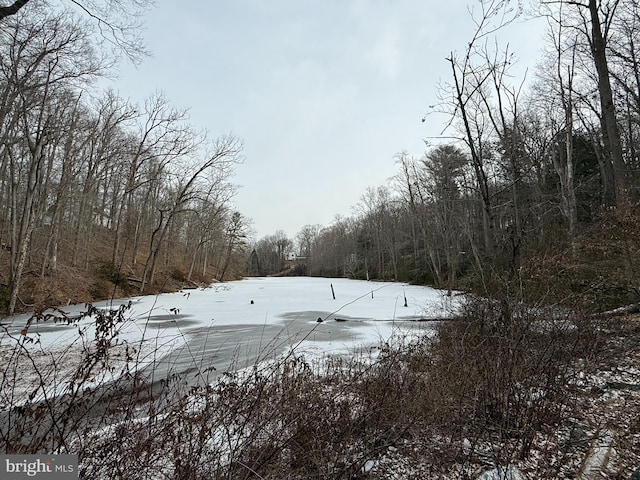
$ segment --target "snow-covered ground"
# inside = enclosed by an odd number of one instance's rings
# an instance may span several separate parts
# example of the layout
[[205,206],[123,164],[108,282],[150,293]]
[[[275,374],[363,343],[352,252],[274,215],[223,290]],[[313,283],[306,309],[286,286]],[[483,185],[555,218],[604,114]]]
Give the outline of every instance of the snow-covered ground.
[[[255,278],[215,285],[208,288],[155,296],[133,298],[108,356],[109,369],[99,368],[91,378],[84,378],[82,387],[99,384],[117,376],[127,368],[157,368],[163,364],[197,379],[212,366],[216,373],[274,359],[291,350],[304,355],[361,354],[369,345],[433,331],[433,320],[450,317],[462,302],[463,296],[447,297],[444,292],[408,284],[300,277],[296,278]],[[619,340],[624,357],[611,357],[610,362],[576,376],[573,392],[576,409],[569,417],[570,422],[545,435],[541,432],[536,437],[529,457],[513,466],[487,467],[483,478],[495,478],[510,470],[514,479],[521,470],[526,478],[542,478],[540,472],[549,471],[569,472],[571,478],[605,478],[609,472],[625,472],[625,479],[639,466],[638,408],[640,404],[638,344],[623,334]],[[92,347],[95,333],[95,317],[83,318],[71,324],[51,320],[33,323],[25,330],[29,315],[0,319],[0,361],[3,365],[0,389],[0,415],[29,398],[34,402],[62,393]],[[415,451],[437,451],[439,439],[427,436],[391,446],[377,458],[366,461],[362,469],[373,478],[428,478],[430,469],[428,462],[416,461]],[[115,437],[115,425],[106,423],[95,431],[95,439]],[[496,445],[479,443],[473,447],[488,458]],[[198,414],[198,398],[192,395],[184,409]],[[87,309],[81,305],[63,308],[73,318]],[[101,309],[116,308],[129,300],[97,303]],[[640,319],[635,319],[629,329],[637,333]],[[215,429],[210,442],[221,442]],[[579,426],[580,435],[574,439],[574,424]]]
[[[214,285],[208,288],[165,294],[132,298],[132,307],[127,315],[132,321],[125,324],[120,332],[120,338],[130,340],[141,339],[150,327],[161,329],[163,338],[180,337],[196,327],[267,324],[283,324],[295,322],[316,322],[319,317],[324,320],[341,319],[354,319],[366,328],[357,329],[362,341],[377,335],[375,321],[397,322],[448,318],[459,304],[455,297],[447,297],[445,292],[427,287],[390,282],[372,282],[353,280],[304,277],[259,277]],[[29,334],[38,335],[41,345],[58,345],[74,341],[79,327],[89,327],[93,320],[89,317],[72,326],[48,323],[33,324],[29,329]],[[25,314],[2,319],[1,323],[15,332],[23,328],[29,316]],[[101,309],[116,308],[127,300],[117,300],[113,302],[100,302],[95,305]],[[73,317],[86,310],[84,306],[70,306],[62,309]],[[5,343],[7,336],[2,334],[0,341]],[[87,328],[86,334],[93,333]]]
[[[423,321],[450,317],[459,304],[461,297],[447,297],[445,292],[426,287],[398,283],[303,277],[274,278],[268,277],[216,284],[211,287],[168,294],[131,298],[131,309],[126,310],[110,354],[111,368],[94,381],[98,383],[116,377],[127,362],[134,368],[162,368],[160,374],[210,371],[222,372],[234,368],[241,368],[291,349],[311,355],[323,355],[329,353],[352,353],[369,345],[389,340],[395,332],[404,336],[431,330],[432,323]],[[37,377],[52,375],[51,383],[57,385],[49,394],[56,392],[65,384],[65,376],[79,367],[73,362],[80,359],[79,353],[89,348],[96,335],[95,316],[81,316],[87,307],[79,305],[63,308],[70,318],[81,317],[71,323],[52,319],[27,325],[29,314],[1,319],[0,342],[0,356],[16,358],[16,348],[30,352],[30,358],[20,357],[29,364],[43,365]],[[23,387],[14,383],[13,399],[32,390],[43,378],[29,378],[28,372],[34,368],[16,365]],[[115,309],[129,300],[112,301],[95,304],[101,310]],[[125,353],[125,348],[135,346],[136,354]],[[55,369],[45,369],[48,363],[57,365]]]

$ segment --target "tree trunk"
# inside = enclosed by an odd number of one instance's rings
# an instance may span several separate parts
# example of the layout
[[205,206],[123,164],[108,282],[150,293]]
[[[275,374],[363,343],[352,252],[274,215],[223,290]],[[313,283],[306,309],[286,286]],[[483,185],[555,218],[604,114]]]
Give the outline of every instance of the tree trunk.
[[148,284],[153,284],[158,256],[167,227],[167,223],[170,221],[170,217],[165,221],[164,217],[165,213],[165,210],[160,210],[160,217],[158,225],[152,233],[150,240],[149,251],[144,268],[139,292],[144,293]]
[[452,52],[449,60],[452,70],[454,82],[456,99],[456,105],[460,112],[462,119],[467,142],[471,154],[472,162],[483,206],[483,219],[484,241],[485,251],[487,255],[493,255],[494,250],[493,239],[493,210],[489,188],[488,179],[484,167],[482,156],[482,149],[477,145],[471,129],[471,124],[468,115],[465,101],[463,97],[463,90],[456,68],[456,63]]
[[589,0],[589,9],[591,20],[591,49],[598,77],[598,88],[602,113],[603,133],[605,144],[613,166],[615,186],[616,204],[620,205],[626,195],[629,186],[628,179],[628,170],[624,160],[620,131],[617,122],[606,52],[606,42],[602,32],[598,10],[598,2],[594,0]]
[[43,145],[44,141],[42,136],[36,143],[31,153],[31,164],[27,180],[27,185],[20,224],[15,241],[12,246],[12,253],[14,270],[10,272],[11,277],[9,283],[10,294],[8,310],[9,316],[14,313],[18,297],[22,275],[24,270],[33,229],[34,203],[40,180],[40,170],[43,159]]

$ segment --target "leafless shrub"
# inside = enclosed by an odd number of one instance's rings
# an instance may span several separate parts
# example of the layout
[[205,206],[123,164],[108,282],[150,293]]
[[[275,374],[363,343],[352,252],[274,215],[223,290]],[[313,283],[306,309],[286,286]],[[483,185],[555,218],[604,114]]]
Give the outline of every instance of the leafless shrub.
[[[574,364],[577,359],[591,354],[596,338],[594,330],[585,317],[578,314],[538,310],[520,303],[477,300],[468,304],[464,315],[440,331],[439,339],[432,349],[431,387],[438,398],[441,409],[437,418],[442,419],[439,428],[458,440],[466,443],[466,455],[470,461],[487,460],[499,466],[526,457],[537,434],[545,429],[558,425],[572,409],[568,378],[575,372]],[[482,451],[482,445],[492,444],[491,450]]]
[[[68,452],[75,438],[96,427],[116,412],[127,413],[127,407],[147,397],[143,392],[147,386],[132,364],[142,360],[136,346],[118,341],[119,328],[126,320],[125,313],[130,305],[123,306],[104,312],[92,306],[80,317],[93,316],[93,338],[89,338],[89,333],[81,329],[75,342],[62,348],[40,345],[40,335],[31,333],[30,329],[35,323],[50,322],[62,322],[74,329],[77,318],[71,318],[60,311],[38,312],[29,318],[21,332],[16,337],[5,327],[3,351],[3,369],[0,381],[0,400],[2,407],[0,414],[3,418],[0,439],[4,451],[15,453]],[[24,383],[29,376],[36,380],[31,383]],[[114,362],[114,356],[120,357],[120,361]],[[109,380],[118,377],[118,382]]]
[[[81,478],[270,479],[334,479],[375,478],[375,468],[391,449],[423,467],[432,478],[471,477],[487,466],[504,465],[527,458],[536,440],[566,426],[575,408],[570,391],[577,358],[589,361],[598,346],[598,330],[593,324],[593,317],[527,306],[519,301],[470,301],[462,317],[442,325],[437,336],[381,345],[377,356],[335,357],[312,363],[295,352],[242,370],[226,373],[215,382],[189,386],[178,376],[169,376],[153,386],[141,370],[140,348],[117,342],[117,325],[124,321],[123,310],[102,313],[91,310],[100,325],[95,338],[83,344],[83,353],[70,376],[62,371],[63,356],[49,359],[58,382],[69,382],[61,395],[35,396],[19,403],[4,394],[12,384],[18,357],[29,360],[41,372],[32,350],[21,347],[27,338],[17,338],[3,377],[4,426],[1,439],[6,452],[69,452],[81,455]],[[131,362],[118,373],[117,382],[92,382],[111,366],[110,358],[118,348]],[[52,378],[42,374],[37,390],[46,393]]]

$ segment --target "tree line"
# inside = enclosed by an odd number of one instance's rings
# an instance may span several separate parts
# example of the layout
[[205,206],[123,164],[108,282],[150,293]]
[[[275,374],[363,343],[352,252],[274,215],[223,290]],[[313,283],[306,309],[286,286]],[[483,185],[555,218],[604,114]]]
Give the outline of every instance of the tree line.
[[[542,58],[527,84],[514,73],[517,58],[508,46],[500,47],[495,35],[504,27],[522,18],[523,12],[508,2],[483,0],[474,4],[476,29],[463,52],[452,52],[447,59],[452,77],[439,88],[438,100],[422,121],[429,121],[433,112],[446,113],[449,120],[440,138],[427,140],[421,157],[402,152],[396,155],[397,174],[385,185],[366,190],[349,218],[337,218],[330,226],[304,226],[295,240],[289,240],[305,258],[306,274],[391,279],[426,283],[450,290],[471,285],[487,291],[497,276],[505,283],[537,278],[543,284],[544,268],[564,273],[568,285],[589,290],[597,280],[629,298],[636,297],[638,246],[632,229],[638,225],[638,185],[640,166],[640,72],[637,41],[640,30],[640,6],[632,1],[537,1],[535,14],[546,21]],[[266,238],[255,244],[256,258],[278,258],[275,243]],[[263,260],[261,273],[272,273],[272,264]],[[283,257],[275,270],[285,267]]]
[[[94,84],[118,63],[115,54],[100,44],[107,40],[131,57],[139,55],[125,28],[105,17],[97,17],[94,3],[82,4],[85,16],[65,8],[34,0],[24,3],[0,20],[0,303],[0,308],[10,313],[29,305],[28,292],[66,276],[72,284],[77,272],[100,272],[110,285],[144,292],[157,291],[158,283],[171,276],[184,281],[222,277],[245,263],[234,256],[241,253],[247,226],[247,220],[229,204],[237,188],[231,183],[235,167],[242,159],[242,141],[230,135],[214,137],[190,124],[187,111],[175,108],[161,92],[151,92],[143,104],[134,104],[112,91],[98,92]],[[127,12],[126,1],[116,4]],[[94,296],[109,296],[108,289]],[[133,2],[132,8],[146,2]]]
[[[604,278],[599,259],[607,257],[617,277],[606,281],[633,293],[638,249],[633,234],[637,219],[640,130],[640,70],[637,52],[640,9],[635,2],[618,0],[535,1],[536,13],[547,21],[542,61],[526,84],[515,75],[516,54],[495,39],[502,28],[522,18],[521,3],[487,0],[473,3],[475,30],[463,51],[449,54],[450,78],[438,88],[438,100],[424,116],[430,122],[434,113],[444,113],[448,120],[440,137],[427,139],[423,155],[396,154],[397,173],[388,184],[367,189],[349,217],[338,217],[330,226],[305,225],[293,240],[280,231],[252,243],[248,250],[248,220],[232,208],[234,166],[242,159],[242,141],[230,135],[213,138],[189,123],[188,112],[174,107],[159,91],[137,106],[112,91],[96,93],[95,83],[115,66],[119,55],[138,60],[145,54],[134,29],[139,9],[148,6],[144,0],[113,2],[111,11],[98,2],[49,2],[32,0],[1,8],[0,21],[0,308],[11,312],[37,303],[26,294],[82,272],[96,272],[105,282],[92,284],[94,297],[105,297],[112,287],[145,292],[157,291],[168,278],[206,281],[242,273],[266,275],[289,269],[299,274],[394,279],[431,284],[449,290],[475,285],[487,290],[498,276],[516,282],[527,268],[531,278],[544,276],[528,270],[554,267],[571,275],[571,282],[593,287],[587,278]],[[291,264],[286,256],[294,250],[300,258]],[[50,302],[62,300],[49,288]],[[63,6],[80,6],[80,14]]]

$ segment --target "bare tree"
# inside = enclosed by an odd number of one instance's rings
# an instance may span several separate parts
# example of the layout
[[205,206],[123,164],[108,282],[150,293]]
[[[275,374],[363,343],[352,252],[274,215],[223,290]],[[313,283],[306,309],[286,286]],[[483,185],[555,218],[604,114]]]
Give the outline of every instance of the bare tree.
[[575,18],[572,27],[578,30],[587,43],[596,72],[596,80],[599,103],[599,111],[605,154],[612,166],[613,178],[615,185],[615,203],[624,202],[629,190],[629,172],[625,159],[611,81],[608,53],[608,43],[621,0],[600,1],[594,0],[579,1],[575,0],[554,0],[552,1],[542,1],[544,5],[564,4],[574,8]]
[[322,226],[318,224],[313,225],[309,224],[304,226],[303,226],[296,236],[297,241],[299,248],[299,254],[302,256],[307,257],[307,259],[312,256],[313,252],[313,247],[316,240],[322,228]]
[[219,274],[219,280],[223,280],[228,269],[234,252],[240,250],[244,253],[245,241],[247,236],[246,227],[246,220],[240,213],[236,211],[231,216],[228,223],[226,234],[226,246],[223,267]]
[[[124,163],[125,152],[130,150],[125,141],[127,124],[133,116],[132,108],[110,90],[100,98],[88,104],[82,103],[80,95],[76,96],[77,104],[73,108],[69,128],[65,134],[64,147],[62,152],[65,178],[73,178],[73,188],[69,187],[59,191],[61,201],[67,198],[68,204],[67,219],[68,241],[72,246],[71,265],[75,267],[81,265],[87,269],[91,254],[92,232],[97,227],[113,228],[118,210],[113,203],[122,198],[120,176]],[[56,212],[61,210],[56,206]],[[66,183],[62,182],[60,188]]]
[[293,245],[292,241],[283,230],[277,230],[274,234],[266,236],[257,241],[254,249],[256,253],[258,262],[261,268],[260,275],[266,275],[280,272],[285,268],[286,257]]
[[[52,139],[45,184],[43,188],[44,193],[55,190],[53,203],[50,207],[44,201],[42,207],[47,217],[48,233],[41,266],[41,279],[49,272],[56,272],[58,268],[58,254],[62,224],[62,218],[73,189],[73,179],[79,172],[78,161],[91,139],[86,127],[87,115],[80,103],[80,96],[76,96],[74,92],[62,92],[57,101],[60,105],[54,122],[61,131]],[[57,158],[59,172],[54,172],[53,161]],[[52,185],[57,183],[56,188]]]
[[397,249],[397,240],[394,226],[395,214],[389,189],[383,185],[377,188],[369,187],[355,208],[360,216],[361,231],[359,236],[360,252],[366,277],[393,278],[397,277],[398,272]]
[[3,86],[0,122],[9,128],[3,132],[5,141],[0,152],[8,166],[9,180],[9,209],[11,246],[9,287],[10,295],[8,310],[11,314],[15,309],[22,276],[35,224],[39,197],[43,191],[43,185],[46,180],[45,169],[51,166],[56,136],[62,133],[58,124],[61,119],[60,112],[64,104],[58,100],[64,97],[58,93],[79,81],[89,80],[101,71],[86,36],[79,26],[62,14],[48,14],[29,19],[18,16],[8,23],[2,37],[10,39],[5,45],[8,55],[1,61],[0,65],[7,81]]
[[396,157],[402,171],[396,177],[396,189],[400,194],[400,199],[405,205],[409,219],[408,223],[410,230],[409,236],[412,243],[412,278],[421,282],[433,280],[437,285],[445,285],[442,275],[442,260],[440,254],[440,246],[435,239],[434,232],[436,232],[435,221],[436,216],[433,211],[434,206],[431,197],[433,192],[430,188],[432,179],[425,165],[427,161],[426,157],[414,158],[403,152]]
[[141,19],[144,13],[154,4],[154,0],[61,0],[57,2],[50,2],[46,0],[15,0],[7,5],[0,5],[0,22],[12,16],[22,13],[32,6],[32,12],[36,9],[42,10],[49,9],[54,10],[57,4],[67,7],[73,7],[86,16],[89,20],[93,21],[99,32],[102,41],[111,44],[114,49],[128,57],[132,62],[137,63],[148,54],[144,47],[141,35]]
[[313,255],[309,263],[309,271],[311,275],[332,276],[349,276],[356,279],[356,262],[357,240],[359,226],[355,219],[336,216],[334,222],[320,231],[314,245]]
[[[608,45],[610,74],[614,82],[613,87],[618,100],[620,120],[629,174],[640,171],[640,131],[638,119],[640,115],[640,55],[638,37],[640,33],[640,7],[637,2],[621,2],[612,26],[609,32]],[[631,180],[637,180],[637,175]]]
[[[628,178],[628,171],[624,159],[620,131],[618,124],[610,79],[608,60],[606,51],[608,30],[620,0],[609,2],[596,2],[596,0],[589,0],[587,6],[575,1],[576,5],[582,8],[588,8],[591,25],[591,34],[588,38],[598,76],[598,85],[605,137],[613,165],[615,176],[617,202],[622,202],[626,195],[629,187]],[[605,25],[603,32],[601,22]]]
[[[186,122],[188,112],[173,108],[161,92],[156,92],[145,101],[143,112],[138,115],[136,129],[130,151],[126,158],[126,178],[121,198],[114,202],[114,206],[117,210],[115,217],[115,234],[112,256],[112,262],[117,265],[124,254],[123,243],[132,242],[132,263],[136,264],[138,250],[142,233],[142,222],[149,207],[153,208],[150,201],[153,196],[160,193],[157,188],[160,183],[158,176],[163,174],[166,166],[175,159],[195,151],[197,141],[191,128]],[[142,191],[141,198],[136,196]]]
[[561,3],[557,16],[548,16],[549,36],[554,50],[548,59],[549,72],[555,71],[555,75],[547,80],[549,84],[549,88],[554,91],[559,99],[559,106],[562,113],[560,117],[560,125],[555,125],[555,115],[550,114],[551,123],[548,127],[552,129],[551,134],[558,144],[564,143],[564,152],[557,148],[551,148],[551,155],[554,167],[560,182],[561,210],[568,223],[568,232],[574,254],[576,245],[577,206],[574,177],[575,173],[574,154],[574,99],[575,95],[574,86],[576,74],[576,58],[578,47],[577,40],[574,35],[568,34],[564,22]]
[[462,220],[461,197],[461,187],[460,178],[463,173],[463,169],[468,160],[464,154],[454,146],[445,145],[435,148],[426,154],[423,160],[424,167],[428,173],[428,185],[424,185],[431,193],[435,223],[435,229],[438,236],[437,243],[444,252],[445,264],[447,281],[446,286],[449,296],[455,287],[462,246],[461,224]]
[[514,9],[510,3],[497,0],[480,0],[480,11],[479,15],[471,15],[477,27],[461,59],[453,51],[448,59],[451,69],[453,82],[449,91],[443,91],[444,101],[452,107],[451,124],[456,118],[460,120],[464,140],[469,149],[471,162],[477,182],[477,187],[483,206],[484,249],[491,256],[494,252],[494,209],[490,184],[490,173],[486,164],[488,127],[490,123],[486,109],[486,100],[491,82],[498,79],[496,65],[487,64],[475,65],[473,60],[487,56],[484,48],[487,38],[517,18],[521,13],[518,8]]
[[[157,262],[162,245],[169,228],[175,217],[185,211],[189,206],[202,192],[203,187],[201,183],[207,171],[212,170],[223,172],[225,177],[231,173],[233,166],[239,161],[242,146],[236,138],[231,136],[220,138],[213,142],[208,151],[204,152],[204,159],[194,164],[188,156],[184,159],[192,165],[184,164],[175,170],[176,181],[174,188],[170,192],[166,203],[158,208],[159,213],[156,225],[152,231],[149,243],[149,249],[143,272],[140,291],[144,292],[147,285],[153,283],[156,271]],[[185,151],[186,155],[196,153]],[[207,186],[204,190],[209,191],[211,187]]]
[[224,230],[227,213],[228,203],[233,193],[231,186],[217,185],[212,184],[212,191],[202,199],[198,199],[189,214],[189,220],[186,227],[187,234],[185,239],[188,247],[190,256],[187,280],[191,281],[195,270],[196,264],[199,259],[202,263],[202,275],[206,276],[210,247],[214,245],[217,239],[224,237]]

